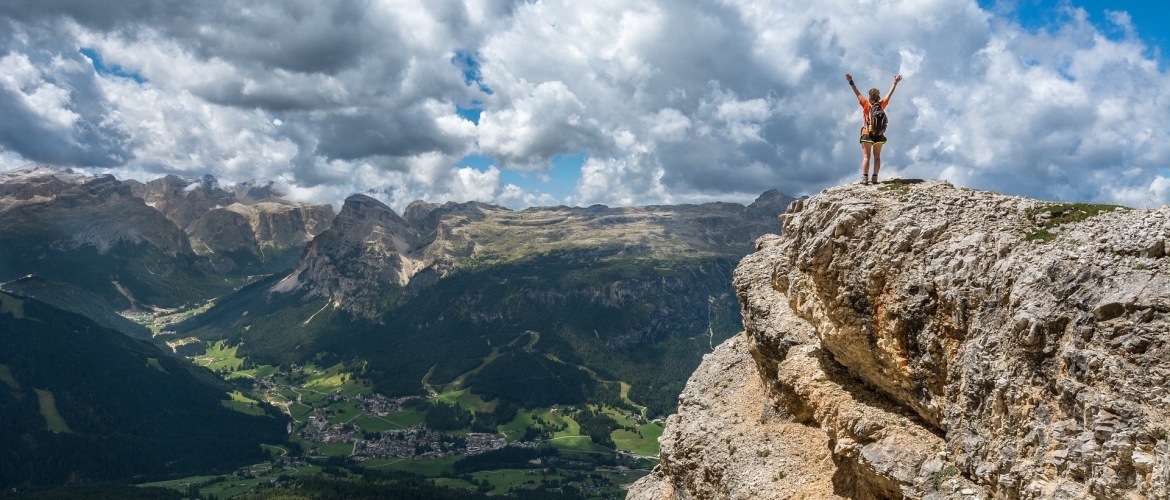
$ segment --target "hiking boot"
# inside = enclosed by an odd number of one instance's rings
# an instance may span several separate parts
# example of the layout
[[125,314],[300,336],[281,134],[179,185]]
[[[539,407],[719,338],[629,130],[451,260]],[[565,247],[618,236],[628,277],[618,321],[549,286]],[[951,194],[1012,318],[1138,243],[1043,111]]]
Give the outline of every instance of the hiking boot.
[[878,178],[877,180],[878,175],[876,173],[872,174],[869,184],[877,184],[878,182]]
[[864,185],[868,185],[870,183],[866,174],[862,174],[860,184]]

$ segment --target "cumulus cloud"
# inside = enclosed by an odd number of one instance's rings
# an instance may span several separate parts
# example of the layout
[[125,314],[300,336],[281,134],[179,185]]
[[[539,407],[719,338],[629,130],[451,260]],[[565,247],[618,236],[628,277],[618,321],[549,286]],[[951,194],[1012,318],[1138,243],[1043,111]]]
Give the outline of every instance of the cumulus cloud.
[[[299,199],[336,202],[353,191],[375,195],[399,208],[413,200],[479,200],[519,207],[535,204],[643,204],[723,200],[747,201],[768,188],[802,195],[857,177],[861,113],[842,76],[849,71],[863,88],[887,90],[895,73],[906,76],[893,98],[882,174],[945,178],[962,185],[1039,197],[1149,205],[1170,202],[1166,168],[1170,81],[1125,12],[1108,12],[1105,26],[1092,25],[1083,10],[1065,6],[1059,22],[1032,32],[970,0],[902,0],[859,4],[854,0],[600,0],[596,2],[484,0],[215,1],[192,3],[134,0],[97,5],[82,1],[10,0],[0,8],[0,115],[0,169],[37,160],[143,178],[169,173],[215,174],[227,182],[268,178]],[[500,181],[504,170],[549,173],[557,156],[586,155],[574,193],[562,198]],[[490,156],[496,164],[479,168],[457,166],[466,155]],[[100,72],[81,48],[99,55],[107,70]]]

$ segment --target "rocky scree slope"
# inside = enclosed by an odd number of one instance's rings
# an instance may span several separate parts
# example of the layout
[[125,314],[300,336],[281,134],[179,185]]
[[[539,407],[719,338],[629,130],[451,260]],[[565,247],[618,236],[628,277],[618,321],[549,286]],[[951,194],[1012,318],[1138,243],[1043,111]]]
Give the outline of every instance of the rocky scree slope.
[[710,354],[688,384],[662,438],[662,464],[630,490],[631,499],[748,498],[1167,498],[1170,494],[1170,435],[1167,342],[1170,338],[1170,263],[1165,250],[1170,236],[1170,210],[1105,210],[1083,220],[1053,221],[1084,208],[1089,216],[1102,207],[1077,207],[957,188],[932,180],[917,185],[841,186],[792,204],[785,215],[782,236],[764,236],[736,270],[735,285],[742,306],[745,331]]

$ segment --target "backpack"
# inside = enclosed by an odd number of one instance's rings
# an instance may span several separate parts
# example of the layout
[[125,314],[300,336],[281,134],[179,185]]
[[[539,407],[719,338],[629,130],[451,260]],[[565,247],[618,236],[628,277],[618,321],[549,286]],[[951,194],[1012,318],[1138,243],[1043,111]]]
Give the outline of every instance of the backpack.
[[888,118],[886,113],[882,107],[880,101],[876,104],[870,103],[870,110],[868,123],[869,127],[869,133],[872,135],[883,135],[888,125]]

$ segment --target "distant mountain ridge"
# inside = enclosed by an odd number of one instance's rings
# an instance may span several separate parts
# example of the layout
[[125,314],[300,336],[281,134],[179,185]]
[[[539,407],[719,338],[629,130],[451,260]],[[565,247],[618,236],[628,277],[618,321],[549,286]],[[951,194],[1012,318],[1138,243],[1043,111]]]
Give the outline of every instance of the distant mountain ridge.
[[171,308],[208,300],[229,291],[248,275],[261,275],[292,268],[309,240],[327,228],[334,215],[331,206],[289,202],[269,183],[241,183],[225,191],[211,175],[196,180],[172,175],[144,183],[132,180],[120,181],[109,175],[90,175],[63,168],[37,164],[0,173],[0,260],[0,281],[8,281],[32,274],[46,280],[67,284],[95,294],[120,309]]
[[159,211],[189,235],[194,250],[201,255],[216,256],[223,260],[220,266],[231,272],[266,273],[292,268],[308,241],[328,228],[334,214],[332,206],[291,202],[283,198],[284,194],[275,188],[271,182],[265,183],[250,181],[223,188],[214,176],[206,175],[199,179],[171,175],[142,183],[135,180],[124,181],[134,194]]
[[610,208],[599,204],[589,207],[536,207],[518,211],[478,202],[434,204],[417,201],[407,207],[402,217],[380,201],[364,195],[349,196],[330,229],[311,242],[293,273],[272,288],[275,293],[304,288],[313,296],[329,297],[336,307],[370,320],[387,311],[404,291],[412,295],[455,271],[521,261],[534,255],[571,251],[597,252],[616,250],[628,257],[664,258],[681,257],[742,256],[751,250],[754,239],[774,228],[775,218],[792,199],[772,190],[761,195],[753,204],[710,203],[702,205],[655,206]]

